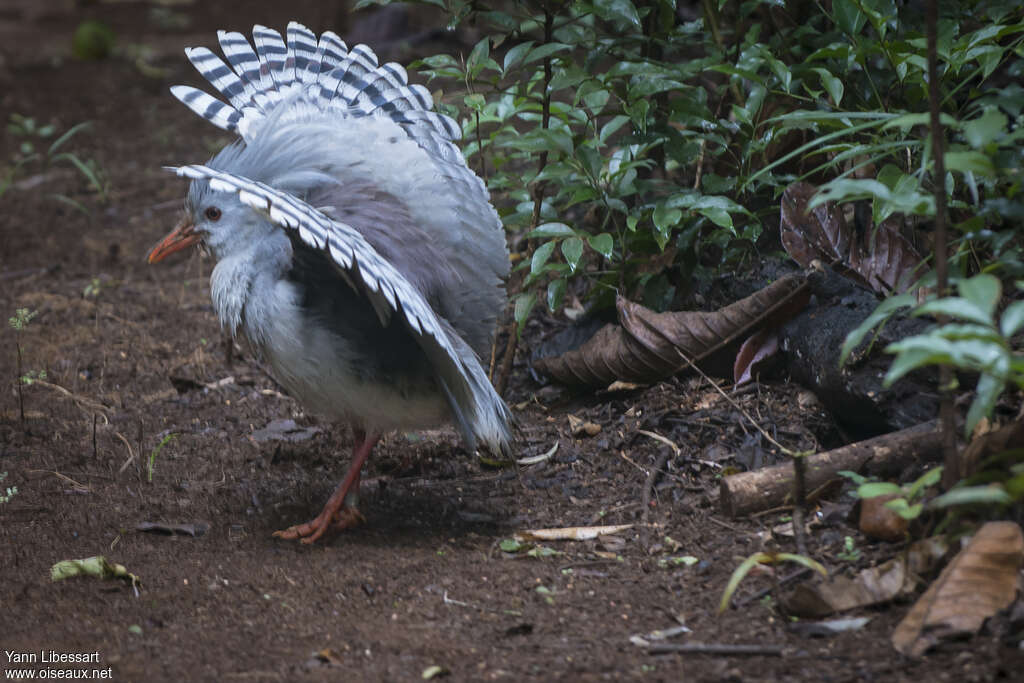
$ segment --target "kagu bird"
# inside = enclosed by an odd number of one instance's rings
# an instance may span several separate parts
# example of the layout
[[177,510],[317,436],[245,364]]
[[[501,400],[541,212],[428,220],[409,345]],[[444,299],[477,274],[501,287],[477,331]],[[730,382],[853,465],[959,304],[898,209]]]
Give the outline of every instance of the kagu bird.
[[275,30],[254,26],[255,51],[240,33],[217,33],[227,64],[207,48],[187,48],[188,59],[230,104],[189,86],[174,86],[171,92],[200,116],[241,136],[205,164],[177,167],[177,174],[191,179],[183,221],[149,253],[150,264],[198,242],[217,261],[210,282],[213,304],[223,326],[265,360],[276,380],[310,411],[350,422],[356,437],[350,470],[316,519],[274,534],[313,543],[329,529],[351,526],[361,517],[355,507],[362,464],[384,432],[454,422],[471,450],[480,441],[496,452],[508,450],[512,420],[508,409],[492,387],[479,361],[489,352],[505,297],[502,282],[510,267],[502,226],[483,182],[467,166],[454,141],[461,133],[454,120],[432,111],[432,97],[423,86],[408,84],[406,71],[397,63],[379,65],[375,54],[363,44],[349,50],[336,34],[326,31],[320,38],[294,21],[287,27],[287,44]]

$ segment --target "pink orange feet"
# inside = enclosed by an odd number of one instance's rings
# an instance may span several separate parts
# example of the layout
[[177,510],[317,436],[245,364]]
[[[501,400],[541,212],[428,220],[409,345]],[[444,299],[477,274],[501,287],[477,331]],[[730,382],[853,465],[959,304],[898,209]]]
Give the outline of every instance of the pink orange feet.
[[306,523],[292,526],[287,529],[274,532],[272,536],[289,540],[300,539],[303,544],[311,544],[320,538],[329,530],[339,531],[357,526],[365,521],[365,517],[354,507],[346,506],[339,510],[333,511],[326,507],[315,519]]

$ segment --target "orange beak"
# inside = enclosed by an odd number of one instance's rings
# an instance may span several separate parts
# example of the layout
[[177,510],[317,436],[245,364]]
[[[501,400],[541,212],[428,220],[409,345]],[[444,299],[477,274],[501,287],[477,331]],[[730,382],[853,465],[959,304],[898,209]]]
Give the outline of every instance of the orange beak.
[[200,236],[194,231],[194,227],[188,216],[184,217],[167,236],[162,239],[151,251],[148,256],[147,261],[151,264],[159,262],[169,255],[192,246],[200,241]]

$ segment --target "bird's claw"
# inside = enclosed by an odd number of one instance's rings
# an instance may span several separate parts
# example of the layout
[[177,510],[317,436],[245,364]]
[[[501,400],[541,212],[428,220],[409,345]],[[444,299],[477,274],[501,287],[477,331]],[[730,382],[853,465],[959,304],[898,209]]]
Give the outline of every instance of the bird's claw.
[[274,531],[273,537],[289,540],[301,539],[302,544],[313,544],[329,530],[339,531],[357,526],[367,520],[356,507],[347,506],[333,513],[325,510],[312,521],[298,525],[294,525],[284,530]]

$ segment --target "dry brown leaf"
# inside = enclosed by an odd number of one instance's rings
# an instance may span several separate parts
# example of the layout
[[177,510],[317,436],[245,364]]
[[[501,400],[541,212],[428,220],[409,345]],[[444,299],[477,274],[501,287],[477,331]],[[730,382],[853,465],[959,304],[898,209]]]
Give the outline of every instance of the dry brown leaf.
[[889,494],[862,499],[860,503],[859,530],[867,536],[886,541],[895,542],[903,539],[906,534],[909,524],[908,520],[899,515],[897,511],[885,506],[887,502],[900,497],[900,494]]
[[759,328],[780,325],[805,307],[810,295],[805,276],[791,273],[751,296],[713,312],[656,312],[620,297],[616,300],[620,325],[608,324],[580,347],[560,355],[535,361],[534,368],[566,384],[604,387],[615,381],[646,383],[666,378],[686,368],[690,361],[697,362]]
[[786,609],[795,616],[808,617],[819,617],[860,607],[887,602],[901,594],[913,591],[914,581],[907,571],[905,560],[901,555],[879,566],[863,570],[853,579],[836,574],[825,581],[799,583],[784,599]]
[[760,329],[745,340],[735,358],[733,371],[734,375],[734,383],[738,386],[752,381],[753,375],[762,361],[774,355],[778,351],[779,341],[776,330]]
[[1018,572],[1024,559],[1024,536],[1019,525],[1013,522],[987,522],[978,530],[966,547],[957,554],[894,630],[892,637],[893,646],[904,655],[919,656],[943,640],[977,632],[987,618],[1010,605],[1016,597]]
[[585,436],[590,437],[597,435],[602,429],[600,425],[590,421],[585,420],[571,414],[567,416],[571,434],[577,437],[581,437]]
[[893,216],[860,235],[847,223],[841,209],[833,202],[826,202],[808,211],[808,204],[817,191],[817,187],[805,182],[791,184],[784,192],[781,203],[780,229],[783,246],[795,261],[807,268],[814,259],[820,259],[847,277],[880,293],[903,292],[913,282],[923,261],[911,243],[899,233],[899,216]]

